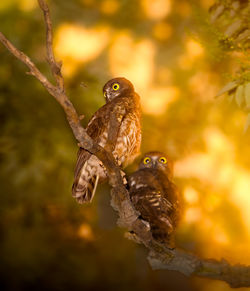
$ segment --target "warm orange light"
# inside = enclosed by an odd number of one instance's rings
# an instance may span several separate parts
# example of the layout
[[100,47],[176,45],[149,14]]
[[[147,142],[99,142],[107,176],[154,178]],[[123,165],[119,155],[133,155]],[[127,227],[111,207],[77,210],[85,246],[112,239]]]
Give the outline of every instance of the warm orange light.
[[178,66],[183,70],[187,70],[191,69],[192,65],[193,65],[193,61],[190,59],[188,55],[184,54],[182,55],[181,55],[177,58]]
[[90,241],[94,239],[94,235],[92,230],[89,224],[84,223],[82,224],[81,225],[78,230],[78,236],[86,240],[90,240]]
[[211,212],[222,203],[223,203],[222,198],[223,200],[222,194],[220,197],[218,194],[210,193],[209,195],[203,198],[204,206],[205,204],[204,208],[209,212]]
[[19,6],[22,11],[30,11],[35,9],[38,5],[37,1],[31,0],[21,0],[17,2],[19,3],[18,4]]
[[204,54],[204,50],[200,43],[192,39],[191,39],[187,41],[186,46],[187,54],[191,57],[195,57],[193,58],[201,56]]
[[207,128],[204,132],[204,140],[206,144],[207,150],[206,152],[195,153],[191,154],[184,160],[176,163],[175,169],[176,175],[186,176],[191,177],[196,177],[201,180],[208,181],[213,180],[213,183],[221,181],[220,176],[221,171],[224,172],[225,166],[233,163],[234,154],[234,150],[231,142],[216,128]]
[[198,202],[199,196],[198,192],[193,188],[189,186],[187,187],[186,187],[184,191],[184,195],[185,201],[191,204],[194,204]]
[[164,22],[160,22],[156,24],[153,29],[153,35],[159,40],[164,41],[168,39],[169,39],[172,34],[172,28],[168,23]]
[[201,3],[204,9],[205,8],[207,10],[216,2],[213,0],[201,0]]
[[200,208],[196,207],[191,207],[186,210],[184,219],[187,223],[191,223],[198,222],[200,219],[202,215],[201,210]]
[[154,65],[155,46],[151,41],[147,39],[143,39],[139,41],[134,40],[129,32],[125,31],[121,31],[114,37],[112,45],[109,52],[109,60],[111,73],[115,77],[119,76],[123,76],[127,78],[132,81],[138,93],[148,89],[148,87],[151,83],[153,77]]
[[[204,255],[217,258],[220,257],[228,257],[232,260],[239,261],[247,261],[249,257],[245,256],[248,251],[250,240],[250,172],[237,164],[235,157],[235,150],[233,141],[231,140],[216,127],[210,127],[204,130],[203,140],[205,145],[204,151],[191,153],[188,157],[176,163],[175,168],[176,176],[194,178],[208,185],[210,189],[208,194],[204,188],[204,195],[200,195],[199,199],[202,211],[198,211],[197,207],[187,208],[184,218],[184,222],[189,223],[195,223],[201,237],[201,241],[209,239],[210,248],[204,244],[203,251]],[[225,226],[227,219],[232,219],[229,212],[230,206],[226,207],[230,202],[239,212],[238,222],[242,221],[240,227],[244,226],[244,235],[243,232],[239,244],[240,251],[235,250],[235,241],[232,240],[233,230]],[[189,187],[193,188],[191,184],[185,188],[183,193],[184,199],[190,204],[196,200],[193,190],[189,191]],[[228,252],[232,247],[235,251],[233,252]],[[241,256],[244,252],[244,258]]]
[[105,0],[100,3],[100,8],[101,12],[103,12],[105,14],[112,14],[116,13],[120,5],[120,3],[116,0]]
[[55,34],[55,50],[56,54],[63,62],[63,72],[67,75],[72,75],[79,65],[92,60],[96,58],[102,51],[106,45],[109,39],[109,28],[105,27],[99,27],[88,29],[84,27],[72,24],[62,24],[58,29]]
[[159,68],[156,73],[157,73],[157,81],[158,79],[160,83],[168,84],[172,82],[172,75],[173,75],[171,70],[165,67],[161,67],[163,68]]
[[176,2],[176,12],[182,16],[185,17],[190,15],[192,11],[191,8],[190,4],[185,1],[180,1]]
[[153,0],[155,1],[149,0],[141,0],[142,7],[145,14],[148,18],[155,20],[163,19],[165,17],[170,13],[171,9],[171,1],[169,0]]
[[237,167],[233,173],[234,174],[230,177],[233,179],[232,188],[231,198],[234,204],[235,203],[241,209],[242,217],[246,226],[250,241],[250,172],[248,172],[244,169],[240,167]]
[[194,96],[200,100],[206,102],[209,100],[213,100],[216,93],[219,89],[218,78],[218,76],[210,72],[209,72],[200,71],[190,78],[189,83],[190,90],[193,92]]
[[212,237],[214,241],[220,244],[228,244],[229,242],[228,236],[226,234],[222,227],[217,225],[218,226],[215,226],[213,231],[213,235]]
[[194,62],[197,62],[197,59],[204,55],[204,50],[200,43],[192,39],[188,39],[186,42],[186,52],[178,57],[178,65],[184,70],[186,70],[191,69],[194,64]]
[[143,112],[149,114],[158,115],[163,114],[166,110],[168,105],[176,100],[179,95],[179,91],[178,88],[169,86],[170,87],[154,87],[143,94],[141,98],[142,98],[142,106]]

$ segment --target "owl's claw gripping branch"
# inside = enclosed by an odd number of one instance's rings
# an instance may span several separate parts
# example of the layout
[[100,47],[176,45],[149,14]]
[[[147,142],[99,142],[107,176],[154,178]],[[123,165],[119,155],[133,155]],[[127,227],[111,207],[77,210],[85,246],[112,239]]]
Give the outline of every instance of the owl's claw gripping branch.
[[97,156],[103,163],[107,171],[109,178],[109,182],[112,187],[111,195],[112,197],[111,203],[114,209],[119,212],[119,224],[126,227],[135,234],[137,242],[143,243],[150,250],[149,261],[154,269],[164,269],[175,270],[187,275],[195,275],[224,281],[228,283],[233,287],[250,287],[250,266],[237,265],[233,266],[224,261],[219,261],[202,259],[195,255],[179,249],[171,250],[153,240],[149,227],[148,229],[138,217],[138,213],[134,208],[130,201],[128,192],[123,183],[123,179],[115,159],[112,154],[93,141],[81,124],[81,119],[78,115],[74,107],[65,93],[63,77],[61,73],[61,63],[56,62],[53,51],[52,44],[52,26],[48,6],[45,0],[38,0],[40,7],[43,12],[46,26],[46,35],[47,57],[53,75],[56,81],[56,85],[51,84],[48,80],[38,69],[28,56],[19,50],[0,32],[0,41],[12,54],[29,68],[29,73],[37,79],[45,88],[60,104],[63,108],[70,126],[76,139],[82,148]]

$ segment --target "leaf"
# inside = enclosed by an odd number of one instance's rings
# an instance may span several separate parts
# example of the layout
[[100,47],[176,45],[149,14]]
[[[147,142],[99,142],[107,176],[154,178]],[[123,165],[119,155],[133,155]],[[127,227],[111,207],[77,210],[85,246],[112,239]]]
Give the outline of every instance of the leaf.
[[245,86],[244,94],[245,96],[246,108],[250,110],[250,82],[248,82]]
[[226,35],[230,37],[237,31],[241,28],[242,22],[242,20],[238,20],[236,21],[229,26],[225,32],[225,36]]
[[250,38],[250,29],[245,29],[243,32],[242,30],[238,36],[236,36],[236,41],[238,42],[247,40],[246,41]]
[[210,12],[209,10],[211,16],[210,20],[212,23],[215,22],[218,17],[220,17],[220,16],[223,12],[225,8],[224,5],[220,5],[216,4],[214,5],[210,8]]
[[229,91],[230,91],[236,87],[237,87],[238,83],[239,82],[233,81],[229,83],[228,83],[216,94],[215,98],[216,98],[225,93]]
[[244,128],[244,134],[246,134],[250,126],[250,112],[247,117],[246,122]]
[[239,108],[240,107],[241,107],[244,101],[244,89],[243,85],[240,85],[239,87],[238,85],[235,96],[235,100]]

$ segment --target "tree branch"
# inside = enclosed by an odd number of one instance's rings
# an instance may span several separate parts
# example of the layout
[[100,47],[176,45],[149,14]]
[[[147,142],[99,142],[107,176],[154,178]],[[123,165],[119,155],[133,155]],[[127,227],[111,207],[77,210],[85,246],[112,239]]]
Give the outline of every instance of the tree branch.
[[38,0],[40,7],[43,12],[46,26],[46,36],[47,56],[51,71],[56,81],[56,85],[51,84],[48,80],[38,69],[28,56],[19,50],[0,32],[0,40],[3,44],[11,53],[28,67],[30,71],[28,73],[34,76],[57,101],[62,107],[65,112],[67,119],[75,137],[81,147],[94,154],[102,161],[107,170],[109,178],[109,182],[112,187],[111,194],[111,205],[119,214],[118,224],[129,229],[131,233],[127,233],[127,237],[145,245],[149,250],[149,254],[148,259],[153,269],[165,269],[178,271],[188,276],[193,275],[215,279],[222,280],[228,283],[232,287],[250,287],[250,266],[237,265],[233,266],[224,260],[221,261],[202,259],[195,255],[180,249],[176,249],[172,250],[154,240],[147,224],[137,217],[140,213],[136,212],[129,198],[129,194],[124,185],[121,175],[121,171],[112,155],[97,144],[90,138],[81,124],[81,117],[79,117],[74,107],[66,94],[64,87],[64,80],[61,73],[61,63],[57,63],[54,56],[52,42],[52,26],[48,7],[45,0]]
[[246,266],[238,264],[233,266],[229,264],[226,260],[219,261],[211,259],[202,259],[195,255],[187,252],[180,249],[176,249],[171,252],[169,250],[170,259],[166,258],[166,253],[162,256],[157,257],[154,252],[149,254],[148,259],[153,269],[162,269],[173,270],[178,271],[188,276],[193,275],[209,278],[211,279],[222,280],[228,283],[231,287],[235,288],[242,287],[250,287],[250,266]]
[[56,80],[58,88],[59,87],[63,92],[64,90],[64,80],[61,72],[62,62],[58,63],[56,62],[53,50],[53,41],[52,24],[50,16],[50,12],[48,6],[46,2],[41,0],[38,0],[39,5],[44,14],[44,18],[46,26],[46,43],[48,62],[49,64],[53,75]]

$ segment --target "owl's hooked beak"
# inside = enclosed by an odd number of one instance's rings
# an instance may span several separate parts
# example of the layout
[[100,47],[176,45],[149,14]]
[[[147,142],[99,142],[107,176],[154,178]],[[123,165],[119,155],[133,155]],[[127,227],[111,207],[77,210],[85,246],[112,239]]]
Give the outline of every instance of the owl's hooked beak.
[[106,102],[109,102],[111,99],[111,93],[109,89],[107,89],[104,91],[104,95]]
[[156,160],[152,160],[152,167],[155,168],[157,167],[157,161]]

